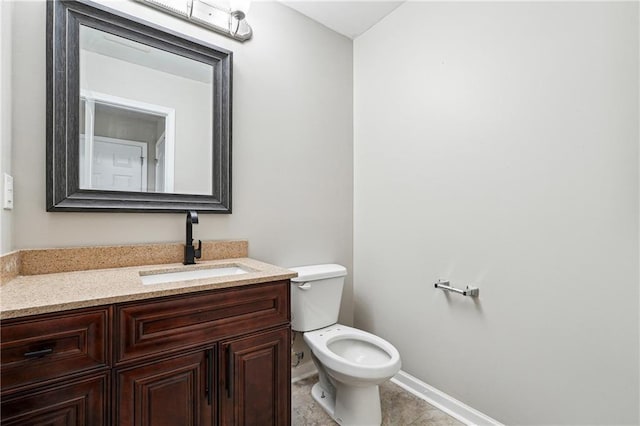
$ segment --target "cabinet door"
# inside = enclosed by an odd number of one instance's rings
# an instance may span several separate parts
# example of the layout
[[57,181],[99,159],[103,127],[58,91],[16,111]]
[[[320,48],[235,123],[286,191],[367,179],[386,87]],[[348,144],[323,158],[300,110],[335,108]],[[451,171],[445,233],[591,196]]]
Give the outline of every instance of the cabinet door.
[[202,426],[213,425],[215,420],[216,395],[215,388],[215,348],[193,352],[131,368],[116,370],[116,404],[114,415],[117,425],[128,426]]
[[108,382],[108,376],[104,374],[97,377],[71,381],[60,385],[34,390],[13,396],[3,398],[1,406],[2,426],[99,426],[108,424],[108,399],[109,395]]
[[220,424],[225,425],[290,425],[290,394],[291,390],[290,375],[290,327],[284,327],[276,330],[225,342],[221,346],[220,357]]

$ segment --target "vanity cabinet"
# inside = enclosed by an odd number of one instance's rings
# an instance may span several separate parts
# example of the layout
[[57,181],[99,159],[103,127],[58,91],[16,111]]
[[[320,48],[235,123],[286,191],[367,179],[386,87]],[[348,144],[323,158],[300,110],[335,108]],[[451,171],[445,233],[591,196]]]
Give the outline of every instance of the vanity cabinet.
[[7,320],[2,323],[0,347],[2,390],[1,408],[3,425],[118,425],[122,426],[253,425],[290,425],[290,323],[289,280],[283,280],[124,303],[95,308]]
[[[115,392],[118,403],[114,410],[115,425],[209,425],[218,423],[224,425],[289,425],[290,412],[290,306],[289,297],[290,283],[286,280],[188,295],[171,297],[117,305],[115,309],[116,338],[115,347]],[[182,419],[177,423],[166,419]]]

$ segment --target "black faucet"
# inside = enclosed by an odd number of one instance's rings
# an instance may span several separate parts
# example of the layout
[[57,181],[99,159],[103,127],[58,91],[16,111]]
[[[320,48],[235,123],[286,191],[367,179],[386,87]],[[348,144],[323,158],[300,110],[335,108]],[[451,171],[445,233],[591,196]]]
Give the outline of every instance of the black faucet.
[[187,265],[191,264],[195,264],[195,259],[201,258],[201,240],[198,240],[198,246],[197,250],[193,245],[192,230],[192,224],[198,224],[198,216],[196,211],[188,211],[186,219],[186,241],[184,253],[184,259],[183,264]]

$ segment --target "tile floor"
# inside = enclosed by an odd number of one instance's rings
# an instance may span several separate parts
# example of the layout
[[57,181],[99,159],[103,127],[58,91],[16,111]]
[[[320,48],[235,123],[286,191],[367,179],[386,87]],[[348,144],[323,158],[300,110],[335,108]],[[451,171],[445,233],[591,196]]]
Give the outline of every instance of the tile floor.
[[[382,412],[382,426],[427,426],[464,426],[460,422],[391,382],[388,381],[380,387]],[[317,375],[292,383],[292,426],[330,426],[337,425],[313,399],[311,395],[311,386],[317,382]]]

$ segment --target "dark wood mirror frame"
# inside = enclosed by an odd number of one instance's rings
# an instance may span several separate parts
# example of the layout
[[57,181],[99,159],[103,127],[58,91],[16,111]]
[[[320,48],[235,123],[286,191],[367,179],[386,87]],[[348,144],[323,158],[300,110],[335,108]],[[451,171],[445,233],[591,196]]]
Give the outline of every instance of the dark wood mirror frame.
[[[181,212],[195,210],[204,213],[231,213],[231,104],[232,82],[232,52],[190,38],[87,1],[49,0],[47,4],[47,80],[46,165],[47,211]],[[211,65],[213,69],[213,87],[212,148],[213,158],[212,195],[195,195],[166,193],[109,191],[81,189],[79,183],[79,109],[80,98],[79,75],[79,28],[80,24],[123,37]]]

